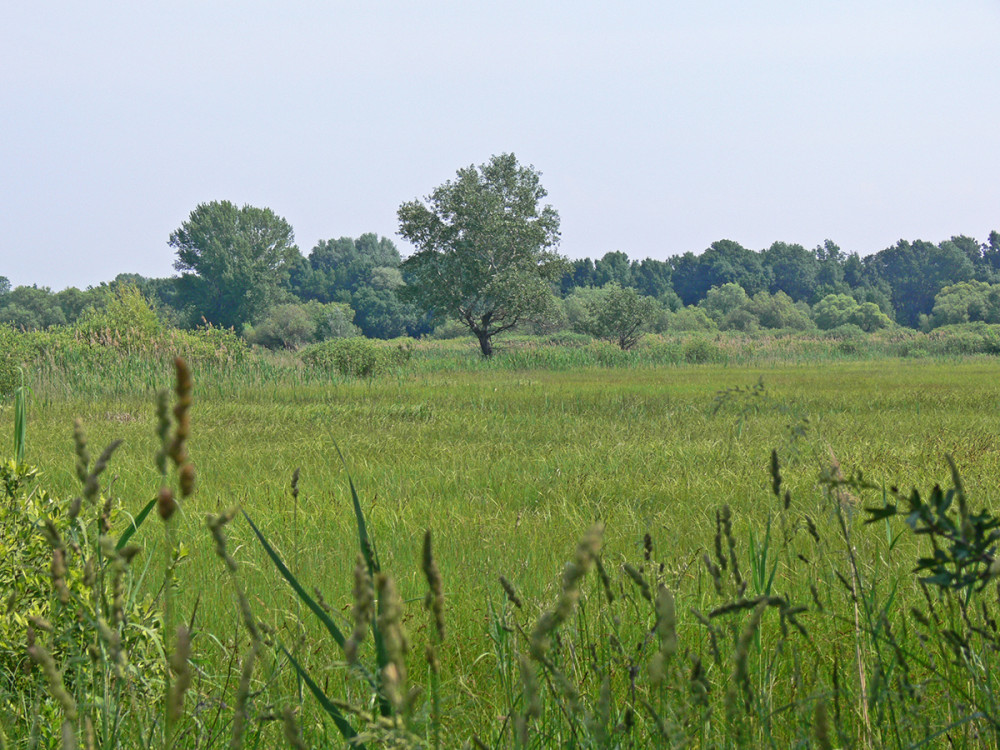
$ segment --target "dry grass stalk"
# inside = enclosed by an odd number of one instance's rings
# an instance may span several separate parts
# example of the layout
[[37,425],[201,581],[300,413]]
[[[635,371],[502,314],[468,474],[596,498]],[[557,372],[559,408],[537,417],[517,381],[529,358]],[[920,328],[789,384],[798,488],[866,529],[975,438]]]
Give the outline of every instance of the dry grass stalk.
[[295,710],[291,707],[285,707],[282,712],[283,735],[285,740],[293,750],[307,750],[307,747],[302,737],[301,732],[295,720]]
[[425,577],[428,583],[428,592],[425,598],[425,605],[431,612],[437,638],[439,643],[444,641],[445,634],[444,615],[444,600],[442,578],[436,562],[433,556],[431,531],[427,530],[425,534],[423,547],[422,566]]
[[750,648],[768,603],[763,597],[755,607],[751,616],[737,642],[734,660],[734,668],[726,696],[727,711],[732,719],[735,715],[738,696],[738,692],[742,692],[744,711],[749,712],[753,697],[753,692],[748,667]]
[[405,657],[409,646],[402,625],[402,605],[391,577],[379,572],[375,581],[379,601],[377,623],[385,648],[387,661],[382,670],[381,679],[386,696],[393,705],[398,714],[406,708],[406,670]]
[[40,666],[48,684],[49,692],[57,701],[62,709],[67,722],[75,722],[77,718],[77,705],[75,700],[65,687],[62,674],[56,666],[53,656],[42,646],[35,642],[34,629],[28,628],[28,655]]
[[515,730],[519,746],[524,747],[528,746],[530,722],[538,720],[541,716],[541,702],[539,684],[533,665],[526,655],[518,654],[519,666],[522,685],[524,712],[515,718]]
[[243,623],[251,637],[251,647],[244,660],[241,670],[241,675],[236,695],[230,749],[235,750],[243,747],[246,728],[249,719],[247,706],[250,695],[251,681],[256,660],[262,644],[261,631],[254,618],[249,603],[239,579],[237,563],[228,551],[227,542],[224,529],[235,515],[235,510],[231,509],[219,515],[210,514],[206,520],[215,544],[217,554],[225,563],[237,597],[238,606]]
[[653,601],[652,593],[649,584],[640,571],[628,563],[625,563],[623,568],[628,576],[640,589],[641,594],[643,598],[650,602]]
[[582,580],[593,566],[600,552],[603,532],[603,524],[597,524],[590,529],[577,546],[575,559],[564,567],[561,591],[554,608],[543,613],[532,632],[530,639],[530,652],[532,657],[543,663],[547,661],[547,654],[551,646],[551,635],[572,613],[579,599],[579,587]]
[[174,678],[169,687],[167,705],[167,710],[171,721],[175,722],[179,720],[183,714],[184,697],[190,685],[192,677],[192,672],[190,664],[191,650],[191,642],[190,631],[182,624],[177,629],[173,652],[169,658],[169,665],[174,674]]
[[656,596],[655,608],[657,617],[655,631],[659,640],[659,648],[650,665],[650,678],[654,685],[661,685],[666,676],[666,663],[677,651],[676,615],[674,595],[661,583]]
[[831,740],[831,736],[827,706],[825,701],[819,700],[816,705],[814,717],[814,727],[818,750],[833,750],[833,744]]
[[374,595],[373,584],[366,564],[362,556],[358,553],[354,570],[353,605],[352,611],[354,626],[351,634],[344,644],[345,657],[349,664],[357,663],[359,646],[364,639],[374,615]]
[[499,580],[507,598],[517,609],[522,609],[522,602],[513,584],[501,574]]

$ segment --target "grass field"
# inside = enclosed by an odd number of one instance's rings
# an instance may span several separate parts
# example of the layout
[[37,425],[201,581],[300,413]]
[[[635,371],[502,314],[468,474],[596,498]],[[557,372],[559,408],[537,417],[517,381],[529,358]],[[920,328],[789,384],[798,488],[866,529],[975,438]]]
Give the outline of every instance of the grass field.
[[[412,682],[427,685],[421,544],[426,528],[433,531],[435,556],[444,581],[447,640],[440,648],[443,746],[459,746],[475,734],[487,746],[514,746],[511,712],[518,664],[498,622],[515,631],[519,615],[526,629],[558,597],[561,571],[588,527],[604,523],[602,566],[613,574],[624,613],[632,616],[616,637],[650,653],[648,630],[657,620],[621,571],[626,560],[669,587],[676,599],[678,648],[711,663],[708,635],[688,610],[708,611],[735,592],[718,595],[702,557],[713,552],[718,508],[730,506],[736,547],[747,576],[768,552],[775,580],[748,578],[758,584],[812,610],[799,616],[812,641],[835,646],[829,651],[806,646],[783,667],[768,666],[767,641],[782,642],[775,624],[757,633],[757,691],[768,693],[768,712],[741,730],[721,713],[731,669],[725,658],[707,672],[719,705],[694,736],[694,745],[721,746],[765,738],[776,748],[815,734],[817,695],[829,700],[833,657],[839,659],[844,707],[838,744],[875,746],[920,736],[923,724],[882,726],[860,706],[854,615],[817,612],[808,584],[816,583],[822,602],[846,598],[831,570],[848,565],[835,508],[817,481],[835,454],[846,474],[859,469],[873,485],[928,489],[952,482],[945,454],[953,455],[975,508],[1000,506],[1000,363],[985,358],[951,361],[883,359],[755,366],[587,367],[562,370],[501,368],[408,373],[369,380],[320,380],[280,366],[242,377],[196,371],[189,451],[198,471],[198,491],[183,505],[176,534],[188,554],[178,567],[177,612],[189,614],[198,599],[200,628],[219,640],[202,640],[206,672],[220,672],[239,637],[239,615],[205,526],[204,515],[236,504],[248,512],[309,590],[315,586],[348,623],[357,537],[347,478],[334,444],[339,445],[356,486],[385,571],[391,572],[406,606]],[[160,481],[152,460],[158,444],[151,376],[137,388],[90,393],[40,383],[31,406],[27,460],[43,468],[49,493],[68,496],[78,492],[72,441],[72,419],[81,418],[94,451],[116,437],[125,441],[112,461],[113,491],[133,514],[155,494]],[[860,507],[845,510],[863,579],[871,583],[871,601],[891,601],[887,618],[900,623],[924,598],[909,571],[917,555],[917,540],[881,523],[863,529]],[[301,605],[241,521],[228,530],[254,612],[287,644],[296,638]],[[309,667],[328,680],[341,673],[334,643],[323,643],[307,620]],[[962,718],[941,687],[927,683],[928,735]],[[982,734],[990,724],[966,719],[952,731],[960,746],[996,745]],[[788,512],[771,492],[770,458],[776,448],[792,501]],[[629,737],[657,736],[656,720],[671,702],[669,691]],[[137,536],[155,561],[163,538],[151,520]],[[524,613],[512,612],[498,581],[503,574],[526,601]],[[808,514],[827,546],[814,558],[800,515]],[[624,672],[611,679],[613,702],[621,710],[631,679]],[[261,688],[268,697],[295,682],[286,671]],[[306,695],[302,716],[308,735],[321,720]],[[555,741],[556,731],[537,718],[539,747]],[[293,503],[289,486],[295,468],[301,468],[298,501]],[[11,434],[11,411],[0,411],[0,434]],[[794,676],[813,659],[817,682]],[[860,505],[881,505],[882,494],[870,489]],[[586,597],[599,600],[599,583],[592,579]],[[690,672],[691,664],[678,658],[677,674]],[[593,604],[587,616],[608,624]],[[865,648],[877,648],[878,638],[869,633]],[[731,626],[737,648],[743,627]],[[775,537],[763,542],[771,519]],[[912,632],[906,649],[920,647]]]

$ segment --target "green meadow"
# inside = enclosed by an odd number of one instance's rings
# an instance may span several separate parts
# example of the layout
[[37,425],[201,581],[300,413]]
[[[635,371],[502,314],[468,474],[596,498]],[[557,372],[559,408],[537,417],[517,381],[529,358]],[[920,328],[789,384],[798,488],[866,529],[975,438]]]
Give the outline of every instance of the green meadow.
[[[134,587],[150,597],[162,596],[164,544],[182,550],[174,572],[173,618],[193,624],[196,673],[175,747],[228,744],[228,707],[208,734],[201,707],[228,705],[249,643],[229,578],[206,529],[205,516],[235,506],[249,515],[307,592],[321,597],[345,633],[352,632],[353,578],[360,543],[349,481],[353,481],[383,571],[391,575],[403,605],[409,685],[421,688],[391,726],[370,730],[369,746],[602,747],[739,747],[751,742],[778,747],[997,746],[998,702],[989,664],[995,665],[997,593],[991,583],[968,614],[960,596],[920,586],[911,570],[927,545],[898,519],[865,525],[866,511],[892,499],[891,490],[952,488],[951,455],[975,510],[1000,506],[1000,364],[993,358],[790,357],[723,364],[594,364],[542,367],[516,346],[488,363],[463,365],[468,352],[443,347],[439,353],[418,351],[410,367],[369,379],[317,375],[277,356],[238,365],[194,367],[188,451],[197,471],[196,491],[181,503],[169,541],[154,511],[132,539],[142,547]],[[54,497],[79,495],[72,426],[80,418],[92,453],[121,437],[101,486],[122,503],[119,527],[158,493],[155,391],[171,387],[171,372],[145,364],[132,374],[39,372],[29,403],[27,462],[43,469],[39,483]],[[277,715],[290,705],[306,746],[344,744],[334,724],[279,650],[287,647],[356,728],[371,725],[378,700],[344,665],[344,655],[281,575],[241,515],[225,531],[253,616],[267,626],[248,709],[252,741],[267,748],[289,737]],[[444,638],[438,642],[423,604],[428,587],[420,556],[427,529],[444,590]],[[539,621],[572,586],[563,566],[572,561],[586,572],[545,655],[538,654]],[[597,523],[604,527],[597,570],[581,557],[577,544]],[[12,409],[0,410],[0,434],[12,433]],[[4,732],[14,748],[19,726],[9,713]],[[924,627],[910,610],[936,608]],[[771,450],[779,459],[781,484],[776,494]],[[154,748],[170,742],[136,730]],[[502,575],[517,594],[518,608],[499,581]],[[428,666],[428,644],[441,662],[436,671]],[[970,642],[956,648],[950,630]]]

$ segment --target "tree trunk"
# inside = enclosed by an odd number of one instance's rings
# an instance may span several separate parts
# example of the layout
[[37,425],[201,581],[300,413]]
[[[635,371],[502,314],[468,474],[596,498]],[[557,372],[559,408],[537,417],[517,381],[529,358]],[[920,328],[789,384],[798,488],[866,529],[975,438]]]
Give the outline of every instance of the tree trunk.
[[492,339],[491,341],[492,335],[484,331],[477,331],[475,332],[479,340],[481,351],[484,357],[488,358],[492,356],[493,352]]

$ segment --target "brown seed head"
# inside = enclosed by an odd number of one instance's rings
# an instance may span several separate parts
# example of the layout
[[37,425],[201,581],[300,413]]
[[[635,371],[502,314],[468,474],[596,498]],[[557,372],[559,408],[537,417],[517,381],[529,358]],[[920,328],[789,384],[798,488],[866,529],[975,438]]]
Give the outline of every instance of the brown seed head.
[[188,461],[181,466],[179,472],[179,484],[182,498],[186,498],[193,494],[196,474],[193,464]]
[[177,508],[177,504],[174,498],[173,491],[168,487],[160,487],[157,499],[157,509],[160,516],[163,521],[168,521],[171,517]]

